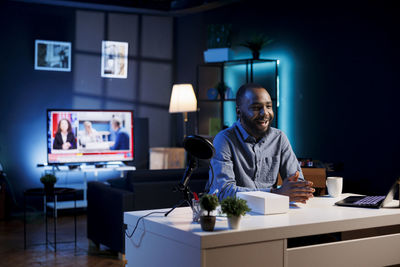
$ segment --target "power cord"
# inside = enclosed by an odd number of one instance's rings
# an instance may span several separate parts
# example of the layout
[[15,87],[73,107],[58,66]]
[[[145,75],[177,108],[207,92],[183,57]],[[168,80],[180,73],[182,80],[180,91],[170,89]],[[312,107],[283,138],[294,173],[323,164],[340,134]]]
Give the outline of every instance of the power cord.
[[156,212],[151,212],[143,216],[138,219],[134,228],[131,234],[128,234],[127,229],[125,231],[125,235],[129,238],[131,238],[135,232],[137,228],[140,221],[141,220],[144,218],[149,216],[153,214],[163,214],[166,212],[160,212],[154,211]]

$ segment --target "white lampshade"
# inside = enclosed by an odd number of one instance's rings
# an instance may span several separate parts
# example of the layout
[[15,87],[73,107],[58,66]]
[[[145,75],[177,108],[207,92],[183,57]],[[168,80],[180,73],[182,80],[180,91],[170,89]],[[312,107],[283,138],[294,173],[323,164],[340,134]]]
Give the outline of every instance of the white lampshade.
[[193,88],[191,84],[176,84],[174,85],[173,86],[171,96],[169,108],[169,113],[188,112],[192,112],[197,111],[197,101]]

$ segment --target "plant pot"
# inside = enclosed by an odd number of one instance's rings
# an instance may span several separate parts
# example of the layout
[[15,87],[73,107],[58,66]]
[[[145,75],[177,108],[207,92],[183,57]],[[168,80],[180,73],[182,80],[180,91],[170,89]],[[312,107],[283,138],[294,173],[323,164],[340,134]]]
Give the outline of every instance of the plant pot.
[[216,218],[216,216],[200,216],[200,221],[201,227],[203,231],[213,231],[215,226]]
[[228,216],[228,227],[231,229],[238,229],[240,228],[240,224],[241,218],[243,216]]
[[54,194],[54,183],[45,183],[44,186],[44,190],[46,195],[50,195]]

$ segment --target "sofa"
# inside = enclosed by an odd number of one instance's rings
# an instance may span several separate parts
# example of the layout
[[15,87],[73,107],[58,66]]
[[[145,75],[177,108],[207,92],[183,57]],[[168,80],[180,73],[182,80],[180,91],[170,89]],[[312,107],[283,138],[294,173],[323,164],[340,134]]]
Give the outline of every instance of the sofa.
[[[87,199],[88,203],[87,210],[87,238],[97,246],[101,244],[106,246],[111,250],[117,252],[124,253],[124,237],[125,229],[123,221],[123,214],[127,211],[167,208],[172,207],[180,201],[183,197],[181,192],[174,192],[174,188],[176,187],[183,177],[184,169],[170,169],[166,170],[137,170],[128,173],[126,178],[116,178],[110,179],[105,182],[94,181],[88,182]],[[203,192],[208,178],[208,168],[198,168],[193,173],[190,179],[189,186],[192,191],[198,193]]]

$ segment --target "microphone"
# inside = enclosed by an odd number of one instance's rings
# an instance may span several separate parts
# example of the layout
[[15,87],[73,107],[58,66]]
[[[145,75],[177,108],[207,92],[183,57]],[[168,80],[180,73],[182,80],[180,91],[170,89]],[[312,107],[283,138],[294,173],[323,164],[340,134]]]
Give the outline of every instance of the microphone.
[[208,159],[212,158],[215,152],[215,149],[211,142],[204,138],[196,135],[192,135],[185,138],[183,142],[183,145],[185,149],[189,154],[188,166],[187,167],[184,174],[179,186],[180,189],[183,189],[187,187],[190,177],[193,171],[197,167],[195,158],[202,159]]
[[183,193],[183,200],[177,204],[167,212],[166,212],[164,216],[169,216],[167,215],[175,209],[175,208],[180,206],[185,203],[189,204],[189,206],[193,206],[190,200],[190,194],[191,192],[188,186],[189,181],[193,171],[196,167],[196,159],[202,159],[204,160],[212,158],[215,152],[215,149],[211,142],[204,138],[196,135],[192,135],[185,138],[183,142],[183,146],[188,153],[188,160],[187,167],[180,182],[176,188]]
[[183,145],[186,151],[193,156],[200,159],[209,159],[213,157],[215,152],[215,149],[212,143],[208,140],[200,136],[196,135],[192,135],[187,137],[184,139]]
[[184,190],[188,185],[190,176],[192,175],[193,170],[197,167],[196,160],[191,156],[189,156],[188,166],[187,167],[183,175],[183,177],[179,185],[179,189],[182,190]]

